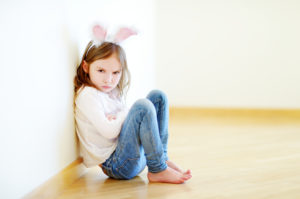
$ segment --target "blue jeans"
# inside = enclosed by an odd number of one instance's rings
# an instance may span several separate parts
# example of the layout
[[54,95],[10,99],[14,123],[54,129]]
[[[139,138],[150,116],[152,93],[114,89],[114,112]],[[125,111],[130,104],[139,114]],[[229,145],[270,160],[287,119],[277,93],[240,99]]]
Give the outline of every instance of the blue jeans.
[[169,110],[167,97],[164,93],[158,90],[153,90],[148,95],[146,99],[141,99],[135,102],[131,108],[123,124],[118,140],[118,144],[116,149],[112,155],[102,164],[102,166],[107,175],[113,178],[120,179],[130,179],[136,176],[143,171],[146,165],[148,166],[148,171],[155,173],[165,170],[167,167],[166,161],[168,158],[167,153],[168,131]]

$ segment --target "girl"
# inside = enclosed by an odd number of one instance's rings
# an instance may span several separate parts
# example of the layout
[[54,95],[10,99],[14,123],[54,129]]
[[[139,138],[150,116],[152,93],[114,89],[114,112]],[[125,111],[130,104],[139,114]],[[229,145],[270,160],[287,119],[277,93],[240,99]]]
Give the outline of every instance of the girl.
[[122,29],[116,34],[114,42],[110,42],[104,41],[107,32],[100,26],[94,26],[94,33],[101,42],[100,45],[91,40],[86,48],[80,64],[77,69],[77,73],[74,80],[75,86],[75,109],[76,129],[80,142],[80,150],[83,157],[84,163],[87,167],[99,165],[107,176],[117,179],[131,179],[143,171],[146,165],[148,166],[148,173],[147,175],[149,182],[182,183],[191,178],[191,174],[190,170],[184,172],[172,162],[168,158],[167,152],[168,130],[168,104],[166,95],[160,91],[156,90],[149,93],[147,98],[136,101],[129,111],[124,104],[124,96],[129,85],[130,79],[125,54],[121,46],[116,43],[122,41],[135,33],[129,29]]

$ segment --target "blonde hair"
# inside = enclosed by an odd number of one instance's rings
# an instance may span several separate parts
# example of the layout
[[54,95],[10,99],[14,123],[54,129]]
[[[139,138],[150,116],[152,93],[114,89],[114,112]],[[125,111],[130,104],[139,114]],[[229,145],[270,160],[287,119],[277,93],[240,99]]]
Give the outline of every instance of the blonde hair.
[[74,83],[75,99],[77,95],[77,93],[81,87],[88,86],[94,87],[96,88],[91,81],[88,73],[85,72],[83,68],[83,62],[85,61],[89,67],[91,63],[97,60],[109,58],[111,55],[115,54],[122,67],[122,72],[120,80],[117,86],[118,90],[119,88],[120,96],[123,97],[127,93],[130,83],[130,73],[127,66],[126,56],[124,51],[122,47],[119,45],[115,43],[109,42],[103,42],[101,45],[97,46],[93,44],[93,41],[90,41],[87,46],[83,55],[80,63],[77,69],[76,75],[74,79]]

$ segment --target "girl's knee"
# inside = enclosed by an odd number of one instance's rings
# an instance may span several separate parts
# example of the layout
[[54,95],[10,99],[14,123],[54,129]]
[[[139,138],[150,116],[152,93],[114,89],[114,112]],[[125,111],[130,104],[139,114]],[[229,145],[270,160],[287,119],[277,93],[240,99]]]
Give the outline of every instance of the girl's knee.
[[160,100],[164,102],[167,102],[167,97],[165,93],[163,91],[159,90],[152,90],[147,96],[147,98],[151,100],[152,101]]
[[146,112],[155,112],[155,108],[152,102],[148,99],[140,99],[136,101],[133,105],[133,107]]

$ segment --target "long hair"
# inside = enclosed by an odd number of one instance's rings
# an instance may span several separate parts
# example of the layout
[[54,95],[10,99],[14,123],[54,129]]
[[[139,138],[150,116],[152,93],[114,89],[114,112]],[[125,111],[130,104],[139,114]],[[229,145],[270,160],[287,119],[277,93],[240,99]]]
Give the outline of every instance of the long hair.
[[90,41],[87,46],[83,55],[80,63],[77,69],[76,75],[74,79],[74,82],[75,100],[78,93],[79,89],[85,86],[89,86],[94,87],[96,88],[91,81],[88,73],[85,72],[83,68],[83,60],[87,63],[89,68],[91,63],[97,60],[109,58],[111,55],[115,54],[122,67],[122,72],[120,80],[117,86],[120,92],[120,96],[123,97],[127,93],[130,83],[130,73],[127,66],[126,56],[124,51],[122,47],[119,45],[115,43],[109,42],[104,42],[100,45],[98,47],[92,43],[94,41]]

